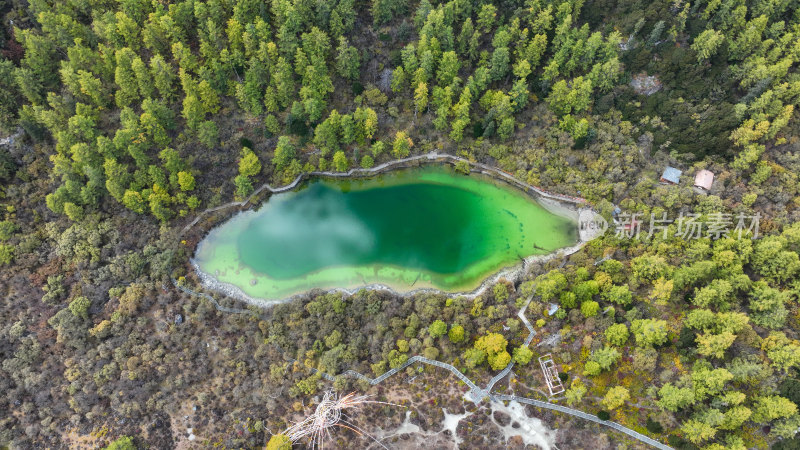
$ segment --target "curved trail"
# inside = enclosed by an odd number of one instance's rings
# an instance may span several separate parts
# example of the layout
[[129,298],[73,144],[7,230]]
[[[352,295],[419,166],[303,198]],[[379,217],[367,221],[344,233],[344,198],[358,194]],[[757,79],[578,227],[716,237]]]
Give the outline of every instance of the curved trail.
[[[653,447],[664,450],[671,450],[671,447],[665,445],[660,442],[615,422],[601,420],[597,416],[575,409],[548,402],[512,395],[491,393],[495,384],[510,373],[514,365],[513,360],[499,373],[490,380],[486,387],[482,389],[458,369],[450,364],[416,355],[410,358],[397,368],[391,369],[376,378],[371,378],[353,370],[348,370],[337,376],[347,376],[366,381],[371,385],[376,385],[412,365],[416,363],[423,363],[449,371],[467,385],[470,390],[466,395],[476,404],[487,398],[491,401],[513,401],[559,412],[607,426]],[[191,295],[196,295],[205,299],[209,299],[217,310],[232,313],[256,313],[250,310],[223,307],[210,295],[193,291],[180,285],[173,279],[173,284],[181,291]],[[525,340],[525,345],[529,345],[536,333],[525,315],[526,310],[532,300],[532,295],[517,315],[523,322],[529,333]],[[312,372],[331,382],[335,380],[335,376],[311,367]],[[285,358],[292,362],[300,362],[292,358]]]

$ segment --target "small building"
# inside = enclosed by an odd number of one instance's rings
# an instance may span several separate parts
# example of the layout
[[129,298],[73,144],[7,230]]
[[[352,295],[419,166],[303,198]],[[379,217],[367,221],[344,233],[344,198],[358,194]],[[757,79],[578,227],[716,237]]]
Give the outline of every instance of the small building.
[[682,171],[676,168],[668,166],[664,171],[662,175],[660,180],[662,183],[673,184],[678,184],[682,173]]
[[694,186],[701,189],[705,191],[709,191],[712,186],[714,178],[714,174],[710,171],[704,169],[697,172],[695,179]]
[[559,305],[554,303],[549,303],[548,306],[548,316],[553,316],[559,309]]

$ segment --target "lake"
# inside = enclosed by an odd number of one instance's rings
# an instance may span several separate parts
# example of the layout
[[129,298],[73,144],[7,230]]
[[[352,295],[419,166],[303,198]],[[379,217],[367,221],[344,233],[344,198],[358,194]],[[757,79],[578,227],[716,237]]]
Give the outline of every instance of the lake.
[[212,230],[198,246],[194,259],[198,268],[219,282],[235,286],[250,297],[268,300],[281,299],[316,288],[327,289],[382,285],[401,293],[420,288],[434,288],[448,293],[473,290],[486,278],[504,268],[518,264],[527,256],[548,253],[579,241],[575,219],[550,212],[525,193],[484,175],[463,175],[446,166],[432,166],[398,170],[370,178],[312,179],[294,191],[273,195],[257,209],[242,212]]

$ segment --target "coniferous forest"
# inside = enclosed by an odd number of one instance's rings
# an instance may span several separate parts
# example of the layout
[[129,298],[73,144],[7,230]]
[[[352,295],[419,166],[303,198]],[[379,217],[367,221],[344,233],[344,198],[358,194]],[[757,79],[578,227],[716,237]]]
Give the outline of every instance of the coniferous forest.
[[[0,5],[0,404],[0,448],[260,448],[289,448],[281,432],[313,411],[325,391],[360,392],[401,406],[371,405],[353,418],[390,448],[421,448],[442,429],[443,414],[468,414],[440,448],[536,448],[519,435],[509,439],[495,428],[507,424],[509,415],[463,400],[464,385],[448,372],[415,364],[377,386],[341,374],[350,369],[374,378],[418,355],[450,364],[483,384],[514,360],[514,376],[502,379],[494,390],[568,406],[620,424],[677,449],[800,448],[800,170],[800,2],[796,0],[441,0],[8,0]],[[186,235],[183,230],[205,210],[248,198],[261,185],[282,186],[309,172],[345,172],[435,151],[491,166],[547,191],[582,198],[610,223],[608,231],[572,255],[532,265],[519,280],[500,280],[476,298],[428,292],[407,296],[367,288],[353,294],[313,291],[266,309],[203,288],[189,262],[204,227]],[[526,411],[554,430],[557,448],[648,448],[644,444],[602,425],[528,405]],[[565,392],[549,397],[537,358],[548,353],[556,361]],[[367,438],[339,428],[325,444],[339,448],[379,448]],[[691,237],[677,220],[650,234],[651,218],[691,216],[705,229]],[[706,169],[715,175],[711,189],[694,188],[695,175]],[[532,298],[525,315],[537,332],[532,344],[517,312]],[[659,182],[668,165],[683,171],[677,184]],[[627,217],[639,217],[644,231],[637,236],[621,225]],[[417,436],[391,433],[407,421],[418,427]],[[707,231],[727,219],[730,233]],[[213,296],[215,301],[177,289],[182,286]],[[733,229],[746,216],[745,233]]]

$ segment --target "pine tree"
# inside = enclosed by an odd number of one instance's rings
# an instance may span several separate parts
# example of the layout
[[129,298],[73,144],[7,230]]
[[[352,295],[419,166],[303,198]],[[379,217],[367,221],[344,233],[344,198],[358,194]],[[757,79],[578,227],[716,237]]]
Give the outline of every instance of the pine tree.
[[175,74],[172,66],[163,59],[161,55],[155,54],[150,61],[150,68],[153,80],[153,84],[158,91],[162,98],[170,102],[174,95],[174,86]]
[[694,419],[691,419],[683,423],[681,430],[692,443],[699,444],[708,440],[715,436],[717,431],[714,427]]
[[372,108],[366,107],[367,108],[358,107],[353,115],[356,125],[356,140],[359,145],[365,145],[368,140],[371,140],[377,131],[378,127],[378,117],[376,112]]
[[399,14],[405,12],[407,8],[407,0],[372,0],[372,6],[371,10],[373,18],[373,22],[376,27],[389,21]]
[[201,80],[197,86],[197,93],[203,106],[204,112],[214,114],[218,112],[219,108],[219,97],[216,92],[206,80]]
[[129,209],[140,214],[145,212],[145,203],[141,193],[136,191],[126,190],[124,194],[122,203]]
[[496,81],[500,80],[505,77],[508,72],[510,59],[510,53],[508,47],[500,47],[495,49],[492,55],[491,63],[490,76],[491,80]]
[[450,85],[458,74],[460,67],[460,63],[456,54],[454,51],[448,51],[443,53],[439,65],[437,76],[438,83],[443,86]]
[[358,50],[354,47],[350,46],[344,37],[340,37],[339,42],[339,46],[337,47],[336,66],[338,74],[344,78],[354,80],[359,77],[359,68],[360,64]]
[[351,144],[356,138],[356,125],[352,115],[346,114],[347,115],[342,115],[340,123],[340,129],[342,142],[345,144]]
[[601,92],[608,92],[614,87],[621,71],[621,65],[618,59],[615,57],[603,63],[596,63],[588,76],[589,80],[592,82],[592,86],[596,86]]
[[106,175],[106,188],[111,195],[118,201],[122,202],[127,188],[130,182],[130,174],[127,166],[119,163],[113,159],[107,158],[104,163],[103,167]]
[[241,156],[239,160],[239,174],[249,177],[255,176],[260,173],[262,166],[257,156],[253,151],[246,147],[243,147],[241,151]]
[[195,95],[188,95],[184,98],[183,105],[182,115],[186,121],[187,127],[193,130],[196,130],[204,119],[205,114],[202,103]]
[[337,110],[333,109],[327,118],[316,127],[314,134],[314,144],[319,147],[323,156],[327,155],[330,152],[334,152],[339,150],[340,123],[341,117]]
[[486,32],[490,32],[494,25],[496,20],[496,15],[497,9],[494,5],[490,4],[486,4],[481,7],[478,13],[477,24],[479,28]]
[[135,75],[139,90],[142,98],[152,98],[154,89],[153,82],[150,72],[144,62],[137,55],[132,62],[131,67]]
[[646,41],[648,45],[653,46],[660,42],[664,30],[665,24],[664,20],[659,20],[654,26],[649,35]]
[[83,70],[78,70],[78,82],[80,86],[80,92],[89,97],[95,106],[102,107],[109,107],[110,95],[107,88],[100,79],[96,77],[91,73]]
[[411,147],[413,146],[413,142],[409,136],[403,131],[398,131],[396,135],[393,145],[392,153],[395,158],[404,158],[408,156],[410,152]]
[[244,175],[240,174],[234,178],[235,192],[235,197],[241,200],[245,198],[253,192],[253,187],[250,178]]
[[426,83],[419,83],[416,88],[414,96],[415,106],[415,114],[420,111],[424,111],[428,103],[428,87]]
[[139,99],[138,90],[138,86],[136,76],[132,68],[132,64],[136,56],[130,48],[124,48],[117,51],[115,55],[116,60],[115,81],[118,87],[115,96],[117,106],[121,108],[129,105]]
[[295,85],[291,66],[284,57],[279,57],[272,74],[271,82],[275,89],[277,99],[282,108],[290,105],[292,101],[295,89]]
[[468,53],[470,41],[474,32],[474,28],[472,20],[470,17],[467,17],[462,26],[457,41],[457,50],[460,55],[464,56],[468,56]]
[[333,85],[328,75],[323,61],[322,65],[311,64],[306,67],[303,79],[303,85],[300,91],[300,95],[303,100],[303,107],[308,119],[312,122],[316,122],[322,115],[327,105],[325,98],[329,92],[333,92]]
[[463,88],[459,101],[453,108],[453,114],[454,118],[450,135],[450,138],[456,142],[459,142],[463,137],[463,131],[469,124],[469,114],[472,98],[472,94],[470,88]]
[[333,163],[334,169],[338,172],[346,172],[349,167],[349,163],[347,158],[343,151],[336,151],[333,156]]
[[698,62],[702,62],[713,56],[717,51],[725,39],[725,37],[721,32],[711,29],[707,29],[697,36],[691,46],[692,50],[696,51]]
[[272,161],[277,170],[282,170],[289,165],[289,163],[295,158],[295,149],[287,136],[280,136],[275,149],[273,160]]
[[403,91],[407,83],[406,74],[404,67],[400,66],[395,68],[392,74],[391,86],[391,90],[395,93],[399,93]]

